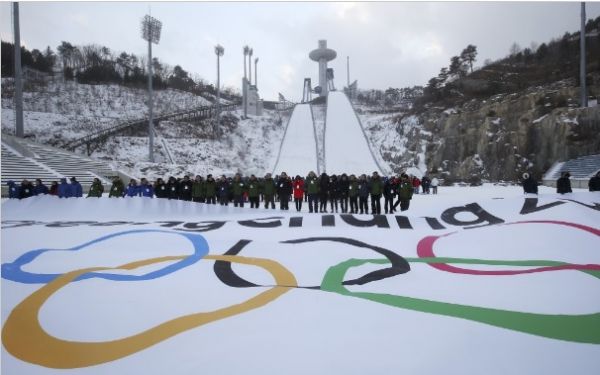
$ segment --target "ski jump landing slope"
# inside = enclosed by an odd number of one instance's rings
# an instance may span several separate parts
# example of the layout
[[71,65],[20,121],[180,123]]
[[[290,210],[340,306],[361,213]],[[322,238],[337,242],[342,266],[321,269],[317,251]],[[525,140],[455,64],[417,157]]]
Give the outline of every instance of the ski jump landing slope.
[[339,174],[343,173],[352,174],[365,174],[370,175],[373,171],[384,172],[377,163],[369,146],[368,142],[353,108],[345,94],[341,92],[330,92],[328,96],[324,144],[325,152],[325,171],[329,174]]
[[319,174],[318,167],[316,141],[316,137],[311,107],[308,103],[296,105],[290,118],[284,135],[277,160],[273,172],[275,175],[285,171],[289,175],[305,175],[312,170]]

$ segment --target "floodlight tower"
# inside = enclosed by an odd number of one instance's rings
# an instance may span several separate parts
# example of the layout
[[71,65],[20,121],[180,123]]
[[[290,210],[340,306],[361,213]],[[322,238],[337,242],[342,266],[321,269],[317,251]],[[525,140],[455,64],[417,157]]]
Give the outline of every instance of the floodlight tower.
[[336,58],[337,54],[334,50],[327,48],[327,40],[319,40],[318,43],[319,48],[311,51],[309,55],[310,59],[319,63],[319,85],[321,88],[319,95],[322,97],[327,96],[328,91],[327,86],[328,86],[327,79],[327,63],[332,60]]
[[152,43],[159,44],[162,25],[162,22],[148,15],[146,15],[142,20],[141,31],[143,39],[148,41],[148,95],[149,123],[149,161],[154,162],[153,148],[154,144],[154,135],[153,112],[152,78],[153,74],[152,69]]
[[217,57],[217,99],[216,116],[215,135],[218,130],[220,119],[220,57],[224,55],[224,49],[221,45],[217,45],[216,47],[215,45],[215,53]]

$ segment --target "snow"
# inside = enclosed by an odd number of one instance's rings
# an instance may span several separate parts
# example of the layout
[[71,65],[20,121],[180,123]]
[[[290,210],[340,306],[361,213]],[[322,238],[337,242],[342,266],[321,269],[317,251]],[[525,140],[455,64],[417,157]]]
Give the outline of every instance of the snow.
[[366,137],[361,127],[358,119],[349,101],[343,92],[330,92],[328,98],[325,137],[325,169],[328,174],[339,174],[343,173],[359,175],[365,173],[370,175],[373,171],[377,171],[381,174],[381,170],[375,161]]
[[560,118],[563,123],[566,123],[575,125],[579,125],[578,121],[576,117],[570,118],[566,116],[562,115],[561,118]]
[[[36,85],[32,90],[23,93],[23,101],[25,133],[40,142],[56,144],[65,142],[128,120],[138,119],[147,117],[147,91],[143,89],[128,88],[120,85],[88,85],[54,78],[52,81]],[[154,107],[155,115],[173,112],[180,110],[210,105],[209,101],[202,97],[178,90],[168,89],[154,91]],[[2,97],[2,132],[14,133],[14,100]]]
[[548,115],[549,114],[546,114],[532,121],[533,124],[535,124],[539,123],[545,119]]
[[288,123],[282,143],[277,163],[274,168],[273,173],[277,175],[283,172],[293,175],[300,174],[305,175],[310,171],[314,171],[318,173],[317,151],[313,118],[310,104],[297,104],[294,109],[291,117]]
[[[439,195],[415,195],[408,211],[400,213],[413,229],[401,229],[393,215],[385,215],[388,227],[358,227],[348,224],[341,215],[332,215],[335,226],[323,226],[324,215],[286,211],[213,206],[188,202],[141,198],[60,199],[48,196],[2,202],[2,373],[37,375],[70,373],[87,375],[140,373],[149,374],[296,374],[319,373],[352,374],[391,374],[401,366],[403,373],[496,374],[595,374],[600,353],[600,336],[596,319],[600,306],[597,271],[564,270],[498,276],[469,274],[468,271],[503,271],[532,269],[537,267],[508,265],[506,261],[557,261],[589,266],[600,266],[599,239],[600,211],[587,207],[600,202],[600,194],[575,189],[573,194],[557,195],[553,189],[541,186],[539,196],[524,196],[520,187],[485,184],[480,187],[439,187]],[[229,287],[215,276],[214,260],[205,259],[182,266],[172,259],[134,269],[106,270],[69,283],[51,294],[36,315],[21,314],[32,307],[19,304],[37,291],[47,291],[54,283],[25,283],[13,280],[14,269],[7,266],[25,253],[30,256],[22,269],[34,275],[68,272],[88,267],[111,266],[165,256],[190,256],[196,249],[186,236],[206,239],[209,256],[223,254],[240,240],[250,240],[234,260],[252,256],[254,265],[234,263],[231,268],[239,277],[265,287]],[[211,310],[220,319],[187,329],[126,355],[69,368],[73,352],[58,354],[62,344],[51,342],[42,346],[27,342],[36,328],[26,323],[31,315],[50,336],[76,346],[81,342],[98,342],[97,354],[110,352],[102,346],[138,334],[148,340],[144,333],[169,320]],[[334,241],[317,241],[294,244],[283,242],[311,237],[344,237],[383,248],[410,260],[411,271],[361,285],[347,285],[344,293],[326,288],[334,266],[353,260],[384,259],[382,255],[364,248]],[[475,319],[447,315],[446,310],[428,311],[436,300],[451,309],[494,308],[501,320],[504,312],[527,313],[527,319],[552,315],[552,323],[539,322],[542,333],[527,332],[529,325],[520,314],[513,328],[503,328]],[[275,261],[290,271],[299,286],[325,285],[325,290],[293,288],[270,301],[245,311],[246,301],[272,289],[276,279],[257,263],[259,258]],[[436,256],[472,260],[482,264],[453,263],[462,273],[448,272],[419,261],[418,243],[432,236],[440,236],[431,247]],[[366,297],[389,299],[395,296],[410,298],[426,310],[396,307]],[[360,277],[388,265],[367,263],[348,269],[344,280]],[[482,211],[503,222],[474,229],[471,224]],[[575,327],[555,331],[568,338],[553,338],[552,326],[576,319]],[[538,198],[537,211],[521,213],[526,198]],[[66,369],[54,369],[31,358],[53,358]],[[73,251],[61,251],[119,232],[120,234]],[[10,315],[24,328],[16,332],[7,329]],[[277,224],[273,227],[250,227],[248,221]],[[445,229],[433,229],[425,218],[436,219]],[[76,358],[94,358],[81,346]],[[15,334],[25,347],[21,352],[13,345]],[[292,218],[302,217],[301,227],[291,226]],[[114,281],[116,277],[138,277],[137,281]],[[33,249],[52,249],[31,258]],[[355,215],[356,220],[372,220],[372,215]],[[593,342],[578,341],[586,331]],[[465,211],[468,204],[477,204],[480,209]],[[505,264],[490,264],[493,259]]]
[[443,113],[447,115],[450,115],[458,113],[457,109],[455,108],[449,108],[443,111]]
[[162,139],[166,141],[176,164],[165,164],[169,161],[164,152],[163,143],[155,142],[155,154],[158,163],[148,163],[148,137],[129,137],[117,136],[109,140],[103,149],[92,154],[97,158],[119,160],[119,169],[125,171],[130,175],[155,179],[157,177],[190,175],[225,174],[229,175],[240,171],[246,175],[254,174],[262,176],[273,169],[284,130],[278,115],[275,111],[264,110],[262,116],[242,118],[242,111],[238,110],[228,113],[237,119],[237,124],[228,130],[224,136],[214,140],[202,125],[196,124],[169,122],[161,122],[156,128]]

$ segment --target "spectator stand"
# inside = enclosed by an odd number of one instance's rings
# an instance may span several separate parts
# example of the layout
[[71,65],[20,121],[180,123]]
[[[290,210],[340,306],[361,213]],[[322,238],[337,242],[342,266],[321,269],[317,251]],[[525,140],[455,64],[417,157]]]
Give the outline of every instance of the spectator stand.
[[563,162],[564,161],[557,162],[546,172],[542,179],[545,186],[556,187],[556,182],[563,172],[569,172],[571,176],[570,178],[572,188],[588,189],[588,180],[600,170],[600,154],[592,155],[583,156]]

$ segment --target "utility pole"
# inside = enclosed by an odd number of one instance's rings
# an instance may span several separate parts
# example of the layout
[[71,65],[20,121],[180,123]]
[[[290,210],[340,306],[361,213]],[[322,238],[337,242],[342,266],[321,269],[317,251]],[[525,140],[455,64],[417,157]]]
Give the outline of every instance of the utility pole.
[[588,107],[586,84],[586,38],[585,25],[586,19],[585,2],[581,2],[581,19],[580,42],[580,76],[581,98],[581,107]]
[[13,6],[14,30],[14,68],[15,90],[15,114],[16,126],[15,133],[16,137],[24,138],[23,112],[22,87],[21,53],[20,33],[19,20],[19,3],[14,1]]

